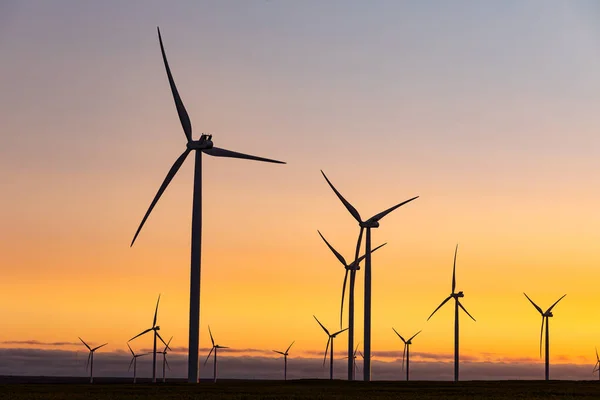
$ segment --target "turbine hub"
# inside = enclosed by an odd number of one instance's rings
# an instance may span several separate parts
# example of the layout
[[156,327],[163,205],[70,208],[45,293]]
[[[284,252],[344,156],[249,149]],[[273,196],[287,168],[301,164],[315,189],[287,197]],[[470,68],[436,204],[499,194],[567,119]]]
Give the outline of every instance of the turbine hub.
[[160,326],[155,326],[154,329],[156,331],[160,330]]
[[366,221],[360,223],[360,227],[365,228],[378,228],[379,226],[379,222],[376,220],[372,220],[370,219]]
[[187,148],[191,150],[205,149],[209,149],[213,147],[212,136],[213,135],[210,135],[202,134],[199,140],[197,141],[189,141],[186,145]]
[[553,313],[551,312],[547,313],[543,316],[549,317],[553,317]]

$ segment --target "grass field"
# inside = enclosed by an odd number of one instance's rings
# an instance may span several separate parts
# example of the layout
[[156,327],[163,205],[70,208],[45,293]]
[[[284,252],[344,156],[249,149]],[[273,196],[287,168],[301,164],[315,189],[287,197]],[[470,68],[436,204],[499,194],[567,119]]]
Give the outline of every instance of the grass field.
[[278,381],[221,381],[216,384],[205,382],[195,385],[180,383],[153,384],[146,383],[138,384],[110,382],[106,379],[100,379],[92,385],[79,382],[70,383],[65,379],[52,384],[41,380],[36,383],[14,380],[5,379],[0,379],[0,399],[6,400],[39,399],[50,400],[67,399],[72,400],[107,399],[273,399],[469,399],[600,399],[600,381],[474,381],[455,384],[450,382],[355,382],[318,380]]

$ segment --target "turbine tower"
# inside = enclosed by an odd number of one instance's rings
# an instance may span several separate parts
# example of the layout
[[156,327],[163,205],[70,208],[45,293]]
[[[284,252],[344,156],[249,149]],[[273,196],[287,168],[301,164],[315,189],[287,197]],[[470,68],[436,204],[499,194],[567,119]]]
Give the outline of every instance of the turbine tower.
[[324,177],[331,188],[357,222],[359,223],[360,229],[355,255],[355,263],[358,259],[362,240],[363,232],[366,228],[365,272],[364,307],[364,360],[363,375],[365,381],[370,381],[371,377],[371,367],[370,363],[371,359],[371,229],[379,227],[379,221],[388,214],[401,206],[418,198],[417,196],[398,204],[364,221],[362,220],[360,215],[356,209],[344,198],[332,184],[322,170],[321,171]]
[[276,351],[278,350],[273,350],[273,352],[280,354],[284,356],[284,379],[286,382],[287,378],[287,361],[288,353],[290,349],[295,342],[294,340],[285,351],[286,352]]
[[163,355],[163,362],[162,369],[163,375],[162,380],[164,384],[166,381],[166,366],[170,371],[170,367],[169,365],[166,357],[167,353],[167,350],[171,350],[169,346],[173,338],[174,337],[171,337],[168,342],[167,342],[163,351],[159,353]]
[[133,374],[133,382],[135,385],[137,378],[137,358],[147,355],[152,353],[135,354],[131,347],[130,348],[129,343],[126,343],[132,355],[132,357],[131,361],[129,365],[128,371],[132,369],[131,368],[132,364],[134,369]]
[[566,294],[561,297],[549,308],[545,312],[538,306],[524,293],[526,297],[541,315],[542,317],[542,322],[540,336],[540,358],[542,354],[542,339],[544,331],[544,322],[546,326],[545,349],[545,380],[548,381],[549,379],[549,318],[553,316],[552,310],[566,295]]
[[596,372],[598,372],[599,376],[599,381],[600,379],[600,356],[598,354],[597,347],[596,349],[596,353],[597,361],[594,367],[593,373]]
[[160,294],[159,294],[157,302],[152,326],[135,336],[130,339],[129,342],[149,332],[154,332],[153,339],[153,357],[152,378],[152,382],[156,384],[156,358],[157,350],[156,352],[157,341],[157,337],[168,347],[167,343],[163,339],[158,332],[160,330],[160,326],[156,325],[157,323],[157,315],[160,298]]
[[454,380],[456,383],[459,379],[459,306],[474,322],[475,320],[464,307],[458,299],[464,297],[463,290],[457,293],[455,292],[456,282],[455,276],[456,260],[458,245],[458,243],[455,250],[453,269],[452,284],[452,291],[450,295],[438,306],[428,318],[427,321],[448,301],[453,298],[455,301],[455,326],[454,333],[455,337],[454,350]]
[[202,134],[199,140],[195,141],[192,136],[192,127],[189,117],[178,92],[168,63],[159,29],[157,28],[160,46],[163,60],[174,101],[187,141],[185,150],[177,159],[171,168],[150,205],[139,226],[131,243],[133,245],[145,222],[154,207],[190,152],[195,151],[194,187],[193,192],[191,254],[189,325],[188,368],[188,383],[198,383],[198,363],[200,308],[201,247],[202,215],[202,153],[212,156],[234,158],[284,164],[283,162],[254,156],[214,147],[211,135]]
[[224,347],[226,346],[215,345],[215,344],[210,328],[210,326],[208,326],[210,338],[212,343],[212,347],[205,361],[204,366],[207,363],[213,350],[214,350],[214,355],[213,376],[213,382],[216,383],[217,381],[217,350],[220,349],[226,349],[230,347]]
[[108,344],[108,343],[103,344],[94,348],[90,348],[90,346],[79,337],[80,341],[86,346],[89,351],[89,353],[86,365],[86,370],[87,370],[89,366],[90,370],[90,383],[93,383],[93,362],[94,352],[104,346]]
[[392,326],[392,328],[399,338],[403,341],[404,345],[403,354],[402,364],[402,368],[404,369],[404,365],[405,355],[406,357],[406,381],[409,381],[410,358],[410,346],[412,343],[412,339],[414,339],[421,331],[418,332],[411,337],[407,340],[405,340]]
[[326,345],[324,360],[323,365],[324,367],[326,362],[327,356],[327,351],[331,342],[330,357],[330,380],[333,380],[333,367],[334,345],[334,340],[337,335],[347,330],[348,328],[343,329],[332,334],[325,328],[323,324],[322,325],[315,315],[312,315],[328,336],[327,347]]
[[[340,320],[340,328],[342,327],[343,309],[345,295],[345,291],[347,283],[348,274],[350,271],[349,304],[348,345],[348,380],[354,380],[355,378],[354,362],[351,356],[356,353],[353,349],[354,331],[354,293],[356,272],[360,269],[360,262],[365,258],[365,254],[350,264],[348,264],[342,255],[334,249],[321,233],[319,230],[318,232],[323,240],[336,257],[342,264],[344,266],[346,271],[343,283],[341,303]],[[388,243],[384,243],[371,251],[372,253]]]

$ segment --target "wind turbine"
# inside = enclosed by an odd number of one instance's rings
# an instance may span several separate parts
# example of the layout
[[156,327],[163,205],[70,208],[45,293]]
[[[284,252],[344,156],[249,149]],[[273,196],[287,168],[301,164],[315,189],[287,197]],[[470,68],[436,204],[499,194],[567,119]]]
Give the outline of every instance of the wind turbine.
[[549,318],[553,316],[552,310],[557,304],[561,300],[566,296],[566,294],[561,297],[549,308],[545,312],[538,306],[524,293],[524,294],[531,303],[542,316],[542,322],[540,336],[540,358],[542,351],[542,338],[544,330],[544,322],[546,326],[545,349],[545,380],[549,380]]
[[360,351],[358,351],[358,348],[360,343],[358,343],[352,354],[352,357],[343,357],[346,359],[352,359],[352,369],[353,373],[352,380],[356,379],[355,378],[357,366],[356,361],[357,357],[357,353],[359,353],[363,358],[364,360],[364,357]]
[[315,315],[312,315],[328,336],[328,340],[325,352],[324,360],[323,365],[324,367],[327,357],[327,351],[331,342],[330,357],[330,380],[333,380],[333,366],[334,344],[334,340],[337,335],[347,330],[348,328],[343,329],[332,334],[325,328],[323,324],[322,325]]
[[88,358],[86,366],[86,370],[87,370],[89,366],[90,370],[90,383],[93,383],[93,360],[94,352],[104,346],[108,344],[108,343],[103,344],[94,348],[90,348],[90,346],[79,337],[80,341],[88,348],[89,352]]
[[329,185],[346,208],[359,224],[360,231],[355,254],[355,262],[358,261],[363,232],[366,228],[365,272],[364,307],[364,364],[363,373],[365,381],[370,381],[371,373],[371,368],[370,364],[371,358],[371,251],[371,229],[379,227],[379,221],[388,214],[401,206],[418,198],[417,196],[398,204],[364,221],[361,218],[358,212],[340,193],[332,184],[322,170],[321,171],[324,177]]
[[[332,245],[324,238],[320,231],[317,231],[323,240],[336,257],[342,264],[345,268],[346,271],[343,283],[341,303],[340,322],[340,328],[342,327],[343,309],[345,295],[345,291],[347,283],[348,273],[350,272],[349,305],[348,344],[348,380],[355,380],[355,373],[351,357],[353,353],[354,325],[354,292],[356,272],[360,269],[360,262],[367,256],[364,255],[351,263],[352,264],[348,264],[342,255],[334,249]],[[371,251],[372,253],[388,243],[384,243]]]
[[447,302],[454,297],[455,303],[455,328],[454,332],[455,336],[454,357],[454,380],[456,383],[459,379],[459,306],[474,322],[475,320],[464,307],[460,302],[458,298],[464,297],[463,290],[457,293],[455,292],[456,282],[455,276],[456,260],[458,245],[458,243],[455,250],[453,269],[452,284],[452,291],[450,295],[438,306],[428,318],[427,321]]
[[596,349],[596,353],[597,361],[594,367],[593,373],[596,372],[598,372],[599,374],[599,379],[600,381],[600,356],[598,354],[597,347]]
[[129,343],[127,343],[127,345],[132,355],[132,357],[131,361],[129,365],[128,372],[131,368],[132,364],[134,369],[133,376],[133,381],[134,385],[136,383],[137,365],[137,358],[140,357],[147,355],[152,353],[135,354],[131,347],[130,348]]
[[160,326],[156,325],[157,321],[157,315],[160,298],[160,294],[159,294],[157,302],[152,326],[135,336],[130,339],[129,342],[147,333],[152,331],[154,332],[153,341],[153,358],[152,377],[153,375],[152,382],[156,384],[156,353],[157,337],[168,347],[167,343],[163,339],[158,332],[160,330]]
[[171,168],[150,205],[135,234],[131,243],[133,245],[145,222],[154,207],[190,152],[195,151],[194,186],[193,193],[191,255],[189,336],[188,371],[188,383],[198,383],[199,318],[200,306],[201,247],[202,215],[202,153],[212,156],[234,158],[284,164],[284,162],[240,153],[212,146],[212,135],[202,134],[199,140],[194,141],[192,137],[192,128],[190,120],[176,87],[165,53],[159,28],[157,27],[162,56],[174,101],[187,141],[185,150],[177,159]]
[[163,354],[163,364],[162,368],[163,372],[163,383],[167,382],[166,381],[166,371],[165,367],[168,367],[170,371],[170,367],[166,358],[167,350],[171,350],[169,346],[173,338],[172,336],[167,343],[163,351],[158,353]]
[[287,359],[288,353],[290,349],[295,342],[294,340],[285,351],[286,352],[276,351],[278,350],[273,350],[273,352],[280,354],[284,356],[284,380],[287,380]]
[[215,384],[217,380],[217,350],[220,349],[226,349],[230,347],[224,347],[226,346],[215,345],[215,344],[210,328],[210,326],[208,326],[210,338],[212,343],[212,347],[205,361],[204,366],[207,363],[213,350],[214,350],[214,358],[213,373],[214,377],[213,377]]
[[404,363],[405,357],[406,355],[406,381],[409,381],[409,370],[410,366],[409,362],[410,358],[410,346],[412,343],[412,339],[416,337],[421,331],[418,332],[411,337],[407,340],[405,340],[392,326],[392,328],[397,335],[404,343],[403,355],[402,364],[402,368],[404,368]]

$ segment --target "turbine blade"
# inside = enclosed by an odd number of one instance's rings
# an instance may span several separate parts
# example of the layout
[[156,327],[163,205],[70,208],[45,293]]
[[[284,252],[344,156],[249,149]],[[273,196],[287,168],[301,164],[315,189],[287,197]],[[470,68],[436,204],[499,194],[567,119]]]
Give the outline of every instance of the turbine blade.
[[401,206],[410,202],[418,198],[420,196],[416,196],[412,198],[404,201],[374,216],[369,219],[377,222],[388,214]]
[[439,310],[442,306],[452,298],[452,296],[449,296],[436,308],[428,318],[427,321]]
[[282,164],[287,164],[281,161],[265,158],[255,156],[241,153],[215,147],[208,149],[202,149],[202,152],[212,156],[219,157],[235,158],[266,162]]
[[165,346],[166,347],[168,347],[167,343],[165,342],[158,332],[159,331],[155,331],[157,336],[160,340]]
[[414,338],[420,333],[423,331],[421,329],[420,331],[413,335],[408,341],[410,341]]
[[336,332],[330,336],[335,337],[339,334],[349,329],[350,328],[345,328],[337,332]]
[[133,356],[129,365],[128,371],[130,371],[131,367],[132,366],[135,359],[135,355],[134,358]]
[[185,160],[190,151],[189,149],[186,149],[179,157],[172,166],[154,198],[151,204],[143,218],[135,234],[131,243],[130,247],[133,245],[143,226],[154,207],[169,184]]
[[320,322],[314,314],[313,316],[315,319],[325,332],[326,334],[330,336],[330,333],[329,332]]
[[545,318],[542,314],[542,322],[540,336],[540,359],[542,356],[542,343],[544,327]]
[[92,352],[90,351],[88,355],[88,357],[86,365],[86,371],[88,370],[91,358]]
[[204,363],[204,365],[206,365],[214,349],[214,347],[212,347]]
[[168,360],[165,355],[165,363],[167,367],[169,370],[170,371],[171,369],[169,363],[168,364]]
[[103,347],[109,343],[104,343],[106,344],[103,344],[92,349],[91,351],[95,351],[102,347]]
[[455,250],[454,261],[453,266],[452,285],[452,292],[450,293],[455,293],[456,282],[455,275],[456,261],[458,245],[457,243]]
[[559,302],[566,296],[566,294],[564,295],[557,300],[546,312],[547,313],[551,312],[551,311],[558,303]]
[[362,240],[364,229],[365,228],[361,227],[359,232],[359,236],[357,242],[357,244],[355,252],[355,257],[353,262],[351,265],[355,267],[357,267],[358,266],[360,261],[359,260],[360,249],[362,242]]
[[153,330],[154,329],[150,328],[146,330],[135,336],[128,341],[131,341]]
[[324,360],[323,365],[324,367],[326,362],[327,356],[327,354],[329,346],[331,340],[331,336],[329,336],[328,339],[324,355]]
[[600,361],[597,361],[594,367],[592,372],[596,372],[597,368],[600,364]]
[[167,349],[170,350],[172,350],[169,346],[173,338],[173,335],[166,344],[165,351],[164,349],[165,353]]
[[356,209],[347,201],[333,185],[329,180],[322,170],[321,171],[321,172],[324,177],[329,185],[353,217],[360,223],[362,222],[360,215]]
[[78,337],[79,339],[88,349],[88,350],[92,351],[91,350],[90,346],[79,337]]
[[357,343],[356,347],[353,354],[354,358],[356,358],[356,356],[358,349],[360,343]]
[[160,294],[159,294],[156,305],[154,317],[153,321],[153,325],[151,326],[155,327],[156,325],[157,319],[157,315],[159,304],[160,298]]
[[475,318],[470,314],[462,304],[461,302],[457,300],[457,302],[460,308],[472,319],[476,322]]
[[599,357],[597,347],[595,348],[597,359],[600,363],[600,355]]
[[130,346],[128,342],[126,342],[127,345],[133,357],[134,356],[135,358],[135,354]]
[[538,311],[539,313],[543,315],[544,314],[541,308],[534,303],[526,294],[527,293],[523,293],[526,297],[531,303]]
[[359,350],[359,354],[364,360],[364,356],[362,352],[360,351]]
[[217,348],[222,349],[227,349],[230,347],[224,346],[219,346],[218,344]]
[[340,328],[342,327],[343,323],[343,312],[345,296],[345,291],[347,283],[347,276],[348,278],[349,269],[346,269],[345,272],[345,276],[344,276],[342,292],[341,301],[340,320]]
[[280,351],[272,350],[274,352],[282,355],[286,355],[284,353]]
[[180,97],[173,78],[170,69],[164,49],[162,40],[159,28],[157,27],[162,56],[164,63],[170,86],[173,96],[178,114],[186,137],[188,142],[192,140],[192,128],[190,120],[186,110]]
[[215,346],[214,340],[212,334],[209,324],[208,327],[209,333],[213,347]]
[[285,352],[287,354],[290,349],[295,342],[294,340],[289,346]]
[[318,229],[318,232],[321,237],[326,244],[329,248],[334,254],[339,261],[345,266],[343,267],[347,267],[348,265],[346,261],[340,253],[336,251],[324,237]]
[[395,330],[396,329],[392,327],[393,330],[402,341],[406,344],[406,340]]
[[[355,268],[359,265],[362,260],[366,258],[366,254],[363,255],[350,265],[350,267]],[[371,250],[371,254],[380,248],[386,245],[388,243],[384,243]]]
[[402,366],[402,371],[404,370],[405,356],[407,346],[406,341],[403,348]]

